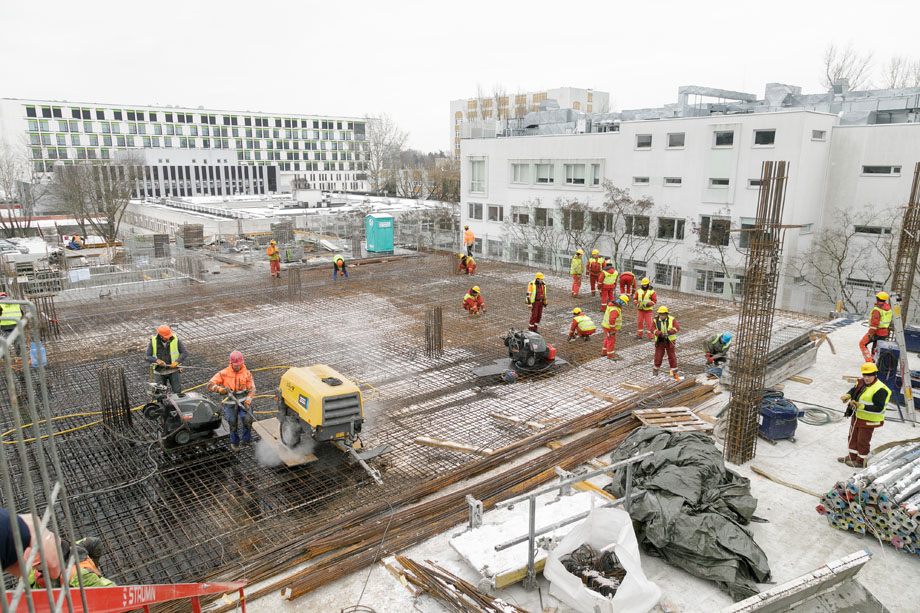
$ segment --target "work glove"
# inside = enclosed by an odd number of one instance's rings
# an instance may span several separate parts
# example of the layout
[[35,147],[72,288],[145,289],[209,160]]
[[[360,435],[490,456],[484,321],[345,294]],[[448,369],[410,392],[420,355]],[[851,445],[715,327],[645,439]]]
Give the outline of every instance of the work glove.
[[161,366],[165,366],[167,365],[164,360],[157,359],[156,362],[157,365]]
[[179,363],[177,362],[172,362],[170,365],[171,368],[177,368],[179,367]]
[[676,330],[671,328],[668,329],[668,334],[671,335],[676,334]]
[[713,361],[713,357],[709,354],[707,354],[707,363],[712,363]]
[[229,393],[229,389],[225,387],[219,386],[217,392],[221,395],[226,395]]
[[840,397],[842,402],[849,402],[851,398],[852,397],[848,394],[846,394]]

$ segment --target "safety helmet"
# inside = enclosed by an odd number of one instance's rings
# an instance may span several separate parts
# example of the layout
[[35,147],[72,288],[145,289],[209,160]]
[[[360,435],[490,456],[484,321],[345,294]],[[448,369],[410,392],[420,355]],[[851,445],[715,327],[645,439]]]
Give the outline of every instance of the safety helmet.
[[608,270],[613,269],[613,266],[611,262],[607,262],[604,267],[604,270]]
[[730,332],[724,332],[721,336],[722,342],[727,342],[731,341],[732,337],[732,333]]
[[872,362],[867,362],[862,365],[860,370],[863,375],[876,375],[878,371],[876,364]]
[[276,245],[276,241],[274,240],[270,240],[270,244],[272,245]]
[[467,226],[466,224],[464,227],[465,230],[468,230],[469,228],[468,224]]
[[592,256],[594,256],[598,255],[599,251],[597,249],[593,249],[595,250],[592,250]]
[[0,292],[0,298],[4,298],[8,297],[6,293],[4,292]]
[[583,253],[584,253],[582,249],[578,249],[576,252],[576,255],[583,255]]
[[164,324],[157,328],[157,332],[161,337],[165,339],[169,338],[172,334],[171,330],[169,326]]
[[889,294],[883,291],[876,293],[876,298],[880,301],[887,301],[889,298]]
[[462,258],[464,255],[463,253],[459,253],[457,254],[458,258]]
[[629,300],[629,296],[624,294],[623,294],[619,296],[619,300],[625,305],[628,304]]
[[542,272],[538,272],[535,276],[536,279],[542,279],[544,278],[544,274]]
[[666,314],[669,312],[667,307],[666,306],[662,306],[658,308],[657,311],[660,314]]
[[649,278],[646,277],[642,279],[640,283],[642,285],[649,285],[650,283],[650,282]]
[[472,292],[479,293],[480,291],[480,290],[479,286],[473,286],[471,289]]
[[572,310],[573,315],[577,315],[582,313],[582,310],[579,308],[577,307]]
[[240,351],[236,350],[230,354],[230,364],[234,366],[244,365],[244,359],[243,355]]

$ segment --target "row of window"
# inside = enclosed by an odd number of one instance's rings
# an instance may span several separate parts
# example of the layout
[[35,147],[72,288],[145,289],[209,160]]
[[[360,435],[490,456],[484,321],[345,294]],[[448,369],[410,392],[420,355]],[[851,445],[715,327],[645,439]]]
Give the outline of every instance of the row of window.
[[[753,147],[768,147],[775,145],[776,129],[760,129],[753,131]],[[735,130],[715,130],[712,137],[712,146],[719,148],[731,148],[734,144]],[[686,144],[686,132],[676,132],[666,134],[667,143],[666,149],[683,149]],[[636,134],[635,149],[650,150],[653,145],[653,134]],[[826,130],[812,130],[812,140],[819,141],[826,141]]]

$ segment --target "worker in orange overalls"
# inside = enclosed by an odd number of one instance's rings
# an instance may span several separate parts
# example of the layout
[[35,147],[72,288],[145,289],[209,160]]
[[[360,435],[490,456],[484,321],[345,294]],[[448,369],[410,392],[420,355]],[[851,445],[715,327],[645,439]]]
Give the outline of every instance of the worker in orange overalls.
[[280,277],[280,255],[275,240],[271,240],[266,252],[270,265],[270,276],[273,278]]
[[462,273],[466,273],[468,275],[473,275],[477,266],[475,261],[473,257],[466,255],[462,253],[458,253],[459,263],[459,267],[458,272],[462,274]]
[[602,310],[606,310],[608,304],[614,302],[617,286],[618,273],[611,262],[605,264],[601,281]]
[[[864,358],[865,362],[873,362],[873,356],[876,344],[879,339],[884,340],[888,338],[890,326],[894,315],[888,302],[889,296],[886,292],[882,291],[876,294],[877,301],[870,314],[869,323],[869,330],[860,341],[859,345]],[[869,344],[873,345],[870,351]]]
[[598,255],[598,250],[594,249],[588,261],[586,272],[589,278],[592,296],[596,295],[596,286],[600,284],[599,282],[602,275],[605,262],[604,258]]
[[464,297],[463,302],[463,308],[471,314],[479,316],[483,312],[485,312],[484,302],[480,292],[479,286],[473,286]]
[[464,225],[464,245],[466,248],[468,256],[472,256],[473,247],[475,239],[474,234],[470,229],[468,225]]
[[230,355],[230,365],[217,373],[209,381],[207,388],[210,391],[225,395],[230,391],[237,392],[248,390],[247,398],[243,402],[247,410],[245,410],[229,403],[225,404],[225,416],[227,420],[230,432],[230,447],[232,451],[239,451],[240,437],[237,433],[237,425],[241,421],[241,428],[242,444],[248,446],[251,442],[251,428],[253,421],[249,408],[255,395],[255,385],[251,373],[245,366],[243,354],[239,351],[233,351]]
[[620,294],[626,294],[635,300],[636,286],[636,282],[635,275],[630,271],[624,271],[619,275]]
[[640,287],[636,291],[637,319],[638,331],[637,336],[641,339],[646,332],[649,339],[654,339],[653,309],[655,308],[657,301],[657,296],[655,291],[650,285],[650,280],[647,278],[642,278]]
[[544,275],[541,271],[535,274],[535,280],[528,283],[526,301],[531,311],[528,329],[535,332],[538,331],[538,327],[541,320],[544,307],[547,305],[547,299],[546,286],[544,282]]
[[571,294],[573,297],[577,297],[579,292],[584,272],[583,255],[583,250],[578,249],[572,259],[570,266],[570,273],[573,279]]
[[588,340],[590,336],[594,334],[596,330],[596,326],[588,316],[583,313],[581,309],[576,307],[572,310],[573,318],[568,337],[569,341],[574,340],[576,334],[584,341]]
[[628,304],[629,297],[625,295],[621,295],[616,299],[611,299],[606,308],[602,324],[605,333],[605,337],[602,349],[602,357],[605,356],[609,359],[614,359],[615,343],[616,332],[621,329],[622,321],[622,308]]

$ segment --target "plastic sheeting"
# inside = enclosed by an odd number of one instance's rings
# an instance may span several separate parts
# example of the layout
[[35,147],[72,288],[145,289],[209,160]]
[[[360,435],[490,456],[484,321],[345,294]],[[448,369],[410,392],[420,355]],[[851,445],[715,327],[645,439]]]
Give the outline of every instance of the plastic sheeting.
[[[632,505],[630,515],[638,524],[637,536],[642,547],[649,554],[658,556],[698,577],[714,581],[737,601],[759,593],[757,584],[771,580],[767,556],[744,527],[751,521],[758,501],[750,494],[749,480],[726,468],[721,454],[709,436],[696,432],[670,432],[654,426],[645,426],[634,431],[612,454],[611,463],[648,451],[655,454],[633,467],[633,489],[646,490],[646,495]],[[614,472],[614,480],[605,489],[618,498],[625,494],[626,468]]]

